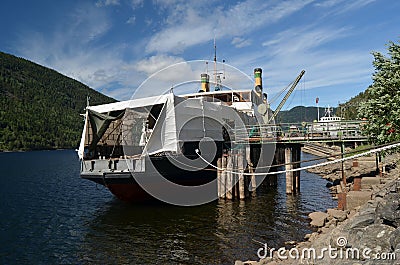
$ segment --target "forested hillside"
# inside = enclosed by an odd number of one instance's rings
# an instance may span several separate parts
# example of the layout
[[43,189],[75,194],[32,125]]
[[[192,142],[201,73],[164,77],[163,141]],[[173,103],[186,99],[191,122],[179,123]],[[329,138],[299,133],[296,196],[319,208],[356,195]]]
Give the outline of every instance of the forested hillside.
[[359,118],[359,110],[360,104],[367,101],[370,97],[368,90],[369,92],[368,88],[366,91],[360,93],[356,96],[352,98],[348,101],[345,103],[339,105],[337,116],[340,116],[346,119],[350,120],[354,120]]
[[[284,111],[282,111],[278,114],[276,119],[276,123],[292,123],[311,122],[315,120],[317,120],[318,112],[318,111],[317,107],[313,107],[297,106],[298,107],[293,107],[292,109]],[[319,107],[319,111],[320,117],[324,116],[325,112],[325,108]],[[336,108],[333,108],[333,113],[335,114],[336,112]]]
[[64,148],[77,148],[83,124],[83,117],[79,115],[84,111],[87,96],[89,96],[91,105],[112,102],[116,101],[75,80],[62,75],[57,72],[24,59],[0,52],[0,150],[30,150]]

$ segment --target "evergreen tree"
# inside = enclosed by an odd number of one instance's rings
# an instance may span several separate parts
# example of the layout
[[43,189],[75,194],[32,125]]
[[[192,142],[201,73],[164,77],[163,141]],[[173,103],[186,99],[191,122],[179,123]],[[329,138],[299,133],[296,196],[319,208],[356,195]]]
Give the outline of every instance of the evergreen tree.
[[373,64],[375,68],[375,71],[373,75],[373,83],[367,90],[369,97],[365,102],[361,103],[358,112],[359,118],[364,118],[368,120],[363,129],[375,144],[383,144],[400,140],[400,45],[390,41],[387,45],[388,53],[388,57],[378,52],[373,52],[374,59]]
[[78,146],[83,125],[83,119],[81,115],[86,107],[86,97],[89,96],[91,105],[113,102],[116,100],[103,95],[79,82],[54,71],[21,58],[0,52],[0,150],[22,150],[68,148],[74,148]]

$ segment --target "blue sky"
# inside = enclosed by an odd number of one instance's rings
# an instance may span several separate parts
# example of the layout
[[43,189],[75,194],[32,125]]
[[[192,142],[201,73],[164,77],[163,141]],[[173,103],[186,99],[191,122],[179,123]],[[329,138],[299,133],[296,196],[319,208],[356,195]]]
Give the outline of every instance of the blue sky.
[[213,60],[213,39],[216,35],[218,50],[218,58],[252,76],[254,67],[263,67],[264,89],[272,97],[291,82],[303,68],[307,73],[284,109],[299,105],[313,105],[316,97],[320,97],[320,106],[336,106],[339,102],[343,102],[363,91],[371,84],[372,64],[372,51],[386,52],[386,44],[391,40],[397,42],[400,36],[400,1],[370,0],[327,0],[323,1],[301,0],[280,1],[270,0],[219,1],[211,0],[156,0],[152,1],[134,0],[60,1],[48,0],[41,1],[3,0],[0,15],[0,50],[41,64],[80,81],[101,92],[120,100],[129,99],[136,88],[152,73],[173,63],[196,59]]

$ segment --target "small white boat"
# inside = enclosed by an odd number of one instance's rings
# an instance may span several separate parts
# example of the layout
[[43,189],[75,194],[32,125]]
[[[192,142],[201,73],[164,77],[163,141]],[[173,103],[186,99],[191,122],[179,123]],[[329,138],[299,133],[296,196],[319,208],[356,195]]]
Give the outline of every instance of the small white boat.
[[318,120],[308,125],[307,131],[309,136],[314,137],[325,137],[336,138],[345,137],[347,138],[352,137],[356,137],[360,136],[360,125],[361,121],[348,120],[344,120],[344,119],[333,114],[333,109],[328,106],[325,110],[324,116],[320,118],[318,116]]

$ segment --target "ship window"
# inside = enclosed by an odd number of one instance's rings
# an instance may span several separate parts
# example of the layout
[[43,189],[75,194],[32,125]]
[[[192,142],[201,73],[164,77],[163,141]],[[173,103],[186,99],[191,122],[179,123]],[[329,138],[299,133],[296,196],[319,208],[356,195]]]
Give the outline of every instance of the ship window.
[[249,102],[250,100],[250,92],[243,92],[239,93],[241,94],[241,98],[242,100],[240,101]]
[[215,101],[220,101],[228,103],[228,104],[232,102],[232,97],[231,93],[225,93],[221,94],[216,94],[214,95],[215,99],[218,99]]

